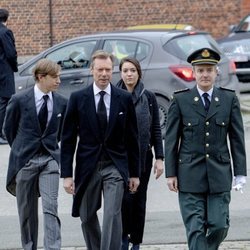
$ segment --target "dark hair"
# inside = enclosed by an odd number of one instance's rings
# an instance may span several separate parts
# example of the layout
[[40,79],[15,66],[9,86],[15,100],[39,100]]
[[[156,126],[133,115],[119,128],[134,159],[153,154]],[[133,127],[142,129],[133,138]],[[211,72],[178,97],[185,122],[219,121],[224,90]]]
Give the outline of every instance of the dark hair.
[[95,59],[97,58],[100,59],[106,59],[110,58],[112,62],[112,67],[114,63],[114,56],[111,54],[103,50],[98,50],[94,52],[92,56],[91,67],[92,68],[93,68]]
[[4,9],[0,9],[0,22],[6,22],[8,20],[9,14],[8,10]]
[[125,62],[129,62],[133,64],[135,66],[138,73],[139,79],[141,79],[142,75],[141,67],[139,62],[136,58],[130,57],[126,57],[122,59],[121,60],[119,66],[119,70],[122,71],[122,67]]

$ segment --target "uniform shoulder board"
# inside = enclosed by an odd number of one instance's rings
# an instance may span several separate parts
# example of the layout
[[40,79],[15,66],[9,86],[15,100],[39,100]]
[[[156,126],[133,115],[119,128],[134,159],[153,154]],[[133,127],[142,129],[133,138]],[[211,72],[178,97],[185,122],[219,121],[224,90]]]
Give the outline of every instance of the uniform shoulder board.
[[177,93],[180,93],[185,92],[191,90],[188,88],[184,88],[186,89],[182,89],[174,91],[175,95]]
[[220,87],[220,89],[229,91],[234,92],[235,92],[235,90],[223,87]]

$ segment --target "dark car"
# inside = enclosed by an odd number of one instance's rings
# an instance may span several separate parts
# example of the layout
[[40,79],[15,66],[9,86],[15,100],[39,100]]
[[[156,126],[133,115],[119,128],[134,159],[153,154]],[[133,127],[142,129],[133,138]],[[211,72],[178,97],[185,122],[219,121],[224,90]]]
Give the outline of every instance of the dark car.
[[140,61],[142,69],[142,78],[146,88],[152,91],[156,94],[160,113],[160,120],[162,131],[164,134],[166,124],[167,112],[172,93],[176,90],[193,87],[195,83],[192,73],[192,68],[186,61],[188,55],[194,51],[202,47],[208,47],[218,51],[221,55],[221,60],[219,64],[219,73],[217,81],[218,85],[233,89],[237,89],[237,78],[234,71],[234,67],[223,53],[216,42],[208,33],[180,30],[127,30],[116,32],[88,35],[79,37],[63,42],[44,51],[19,67],[19,71],[15,76],[17,92],[34,84],[32,76],[32,69],[38,60],[45,57],[57,62],[62,67],[61,76],[61,84],[58,91],[68,97],[72,91],[75,91],[85,87],[92,83],[92,77],[90,73],[90,62],[92,53],[98,49],[102,49],[112,53],[116,57],[112,83],[116,83],[120,79],[120,74],[118,65],[121,58],[128,56],[136,57]]
[[235,62],[236,70],[236,74],[240,83],[239,84],[239,92],[250,92],[250,15],[246,15],[240,22],[237,26],[233,26],[229,35],[223,38],[217,40],[220,46],[226,55]]

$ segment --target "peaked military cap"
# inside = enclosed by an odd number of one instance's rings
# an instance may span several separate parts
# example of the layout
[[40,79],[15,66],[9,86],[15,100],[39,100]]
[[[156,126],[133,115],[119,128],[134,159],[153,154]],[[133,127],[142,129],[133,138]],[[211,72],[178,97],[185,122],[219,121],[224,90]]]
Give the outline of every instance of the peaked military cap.
[[193,65],[206,64],[210,64],[214,65],[218,63],[220,59],[220,55],[215,51],[209,48],[203,48],[198,50],[197,50],[192,53],[192,54],[188,56],[187,61]]

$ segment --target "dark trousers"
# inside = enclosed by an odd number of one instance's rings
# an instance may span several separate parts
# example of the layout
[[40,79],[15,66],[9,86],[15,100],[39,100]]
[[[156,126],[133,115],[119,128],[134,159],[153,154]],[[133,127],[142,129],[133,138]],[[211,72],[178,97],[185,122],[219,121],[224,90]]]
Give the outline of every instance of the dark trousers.
[[[84,193],[79,211],[82,224],[82,229],[87,248],[89,250],[118,250],[121,248],[122,236],[122,230],[121,211],[122,199],[124,191],[124,182],[122,177],[116,167],[112,163],[108,166],[102,167],[102,163],[100,162],[92,176]],[[102,230],[101,230],[97,214],[97,211],[101,208],[102,194],[104,203],[103,210],[103,217]]]
[[124,236],[129,235],[129,241],[134,244],[138,244],[142,243],[143,239],[145,221],[146,211],[147,192],[152,166],[152,162],[153,156],[151,151],[148,151],[146,161],[145,171],[142,171],[140,179],[140,184],[138,190],[135,194],[130,194],[127,188],[125,191],[123,200],[122,211],[123,235]]
[[3,132],[2,132],[4,120],[5,116],[6,110],[7,105],[10,98],[4,97],[0,97],[0,137],[3,137]]
[[187,235],[189,250],[217,250],[219,246],[226,236],[229,228],[229,205],[231,198],[230,192],[226,192],[215,194],[211,194],[189,193],[179,192],[179,200],[180,208]]

